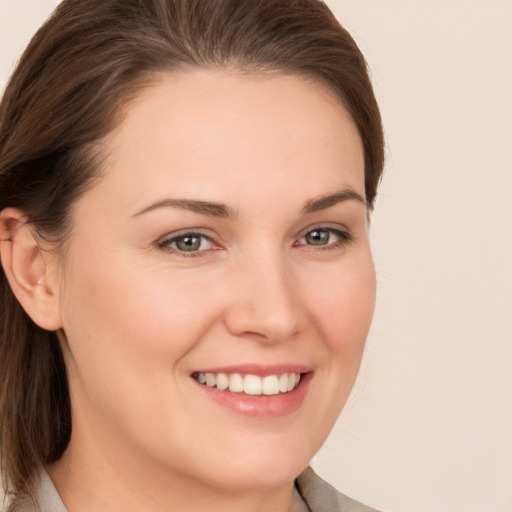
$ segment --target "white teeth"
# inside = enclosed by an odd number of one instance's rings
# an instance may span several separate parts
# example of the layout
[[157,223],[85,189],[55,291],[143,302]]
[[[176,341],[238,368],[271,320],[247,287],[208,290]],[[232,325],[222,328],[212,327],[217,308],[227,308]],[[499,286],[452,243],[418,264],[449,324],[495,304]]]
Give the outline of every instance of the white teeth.
[[289,374],[288,375],[288,391],[290,391],[295,388],[298,384],[300,380],[300,374],[295,374],[291,373]]
[[209,373],[200,372],[193,375],[196,380],[200,383],[223,391],[229,389],[229,391],[238,393],[242,392],[248,395],[274,395],[289,392],[296,388],[300,381],[301,373],[287,373],[279,375],[272,375],[261,377],[250,374],[243,376],[239,374]]
[[278,377],[274,375],[275,376],[268,376],[263,379],[263,394],[266,395],[274,395],[279,393],[279,379]]
[[227,375],[223,373],[218,373],[220,374],[217,374],[216,384],[218,389],[221,390],[226,390],[229,386],[229,380]]
[[251,395],[262,395],[262,380],[260,377],[253,375],[246,375],[244,378],[244,393]]
[[[279,391],[283,393],[289,391],[288,386],[288,380],[289,382],[288,374],[284,374],[280,376],[279,381]],[[295,382],[295,379],[292,380]]]
[[243,392],[244,390],[244,381],[242,377],[238,374],[232,374],[229,378],[229,391],[234,392]]

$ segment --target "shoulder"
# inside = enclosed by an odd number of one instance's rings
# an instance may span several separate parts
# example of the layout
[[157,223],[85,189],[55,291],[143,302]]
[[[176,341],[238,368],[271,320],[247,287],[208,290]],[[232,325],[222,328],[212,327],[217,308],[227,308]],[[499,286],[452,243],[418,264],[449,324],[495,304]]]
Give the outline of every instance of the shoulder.
[[329,484],[322,479],[309,467],[296,479],[296,486],[312,512],[378,512],[378,511],[342,494]]

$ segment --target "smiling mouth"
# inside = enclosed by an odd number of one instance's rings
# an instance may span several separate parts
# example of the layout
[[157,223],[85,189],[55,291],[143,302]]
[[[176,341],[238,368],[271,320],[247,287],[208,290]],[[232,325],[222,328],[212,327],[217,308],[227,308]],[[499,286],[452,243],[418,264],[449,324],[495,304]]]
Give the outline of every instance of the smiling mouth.
[[283,394],[293,391],[299,384],[301,377],[301,373],[286,373],[273,375],[269,375],[262,377],[250,374],[244,375],[237,373],[212,373],[196,372],[191,375],[196,381],[203,385],[223,391],[226,391],[254,396],[262,395],[267,396]]

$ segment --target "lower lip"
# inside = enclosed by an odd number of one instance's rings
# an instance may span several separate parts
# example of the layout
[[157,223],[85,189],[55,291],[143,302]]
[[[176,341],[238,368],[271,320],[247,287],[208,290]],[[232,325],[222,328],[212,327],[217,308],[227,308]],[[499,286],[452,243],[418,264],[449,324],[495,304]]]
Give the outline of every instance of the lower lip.
[[244,393],[237,393],[226,390],[222,391],[212,387],[199,383],[194,378],[194,381],[202,392],[211,400],[237,413],[245,416],[260,417],[278,417],[287,415],[292,413],[299,409],[306,395],[313,373],[301,374],[301,379],[297,387],[292,391],[275,395],[248,395]]

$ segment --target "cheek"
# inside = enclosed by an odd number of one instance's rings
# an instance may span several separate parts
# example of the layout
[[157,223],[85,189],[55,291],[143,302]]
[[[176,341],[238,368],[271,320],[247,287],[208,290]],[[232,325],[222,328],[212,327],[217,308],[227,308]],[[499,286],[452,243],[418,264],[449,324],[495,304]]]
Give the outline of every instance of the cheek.
[[103,260],[101,265],[87,265],[69,272],[64,294],[62,299],[64,330],[68,339],[70,376],[78,389],[83,389],[97,405],[118,400],[121,396],[142,397],[155,395],[155,390],[171,384],[172,375],[182,372],[182,362],[201,339],[203,334],[217,317],[213,298],[204,296],[204,286],[201,280],[171,273],[169,269],[136,267],[130,263]]
[[76,278],[67,290],[64,327],[69,347],[67,363],[73,402],[84,417],[106,419],[135,439],[147,428],[145,424],[174,426],[176,409],[184,410],[187,406],[179,392],[189,380],[185,378],[187,356],[200,342],[204,333],[217,317],[212,300],[199,300],[204,294],[204,287],[194,279],[172,276],[170,272],[134,270],[117,265],[108,272],[100,272],[98,268],[76,273]]
[[203,293],[203,287],[192,279],[188,279],[186,283],[163,273],[147,273],[140,271],[120,274],[113,271],[103,275],[93,271],[81,275],[75,282],[72,290],[66,297],[65,331],[71,339],[82,339],[87,333],[91,343],[99,347],[100,351],[113,350],[122,350],[126,356],[133,352],[139,356],[152,358],[164,356],[168,359],[174,359],[189,349],[202,330],[206,328],[215,315],[212,311],[211,301],[199,299]]
[[328,273],[308,282],[306,293],[308,297],[311,321],[322,342],[315,347],[315,354],[322,363],[318,366],[317,386],[311,388],[312,399],[315,413],[311,415],[308,441],[312,453],[317,451],[328,435],[346,402],[354,384],[360,365],[366,339],[373,315],[375,301],[376,283],[373,262],[368,252],[368,257],[351,261],[347,259],[332,267]]
[[376,280],[373,262],[369,253],[368,256],[354,261],[346,261],[341,265],[314,282],[309,283],[306,293],[310,301],[312,314],[316,325],[321,334],[330,356],[340,356],[345,364],[359,366],[362,353],[374,312],[376,291]]

